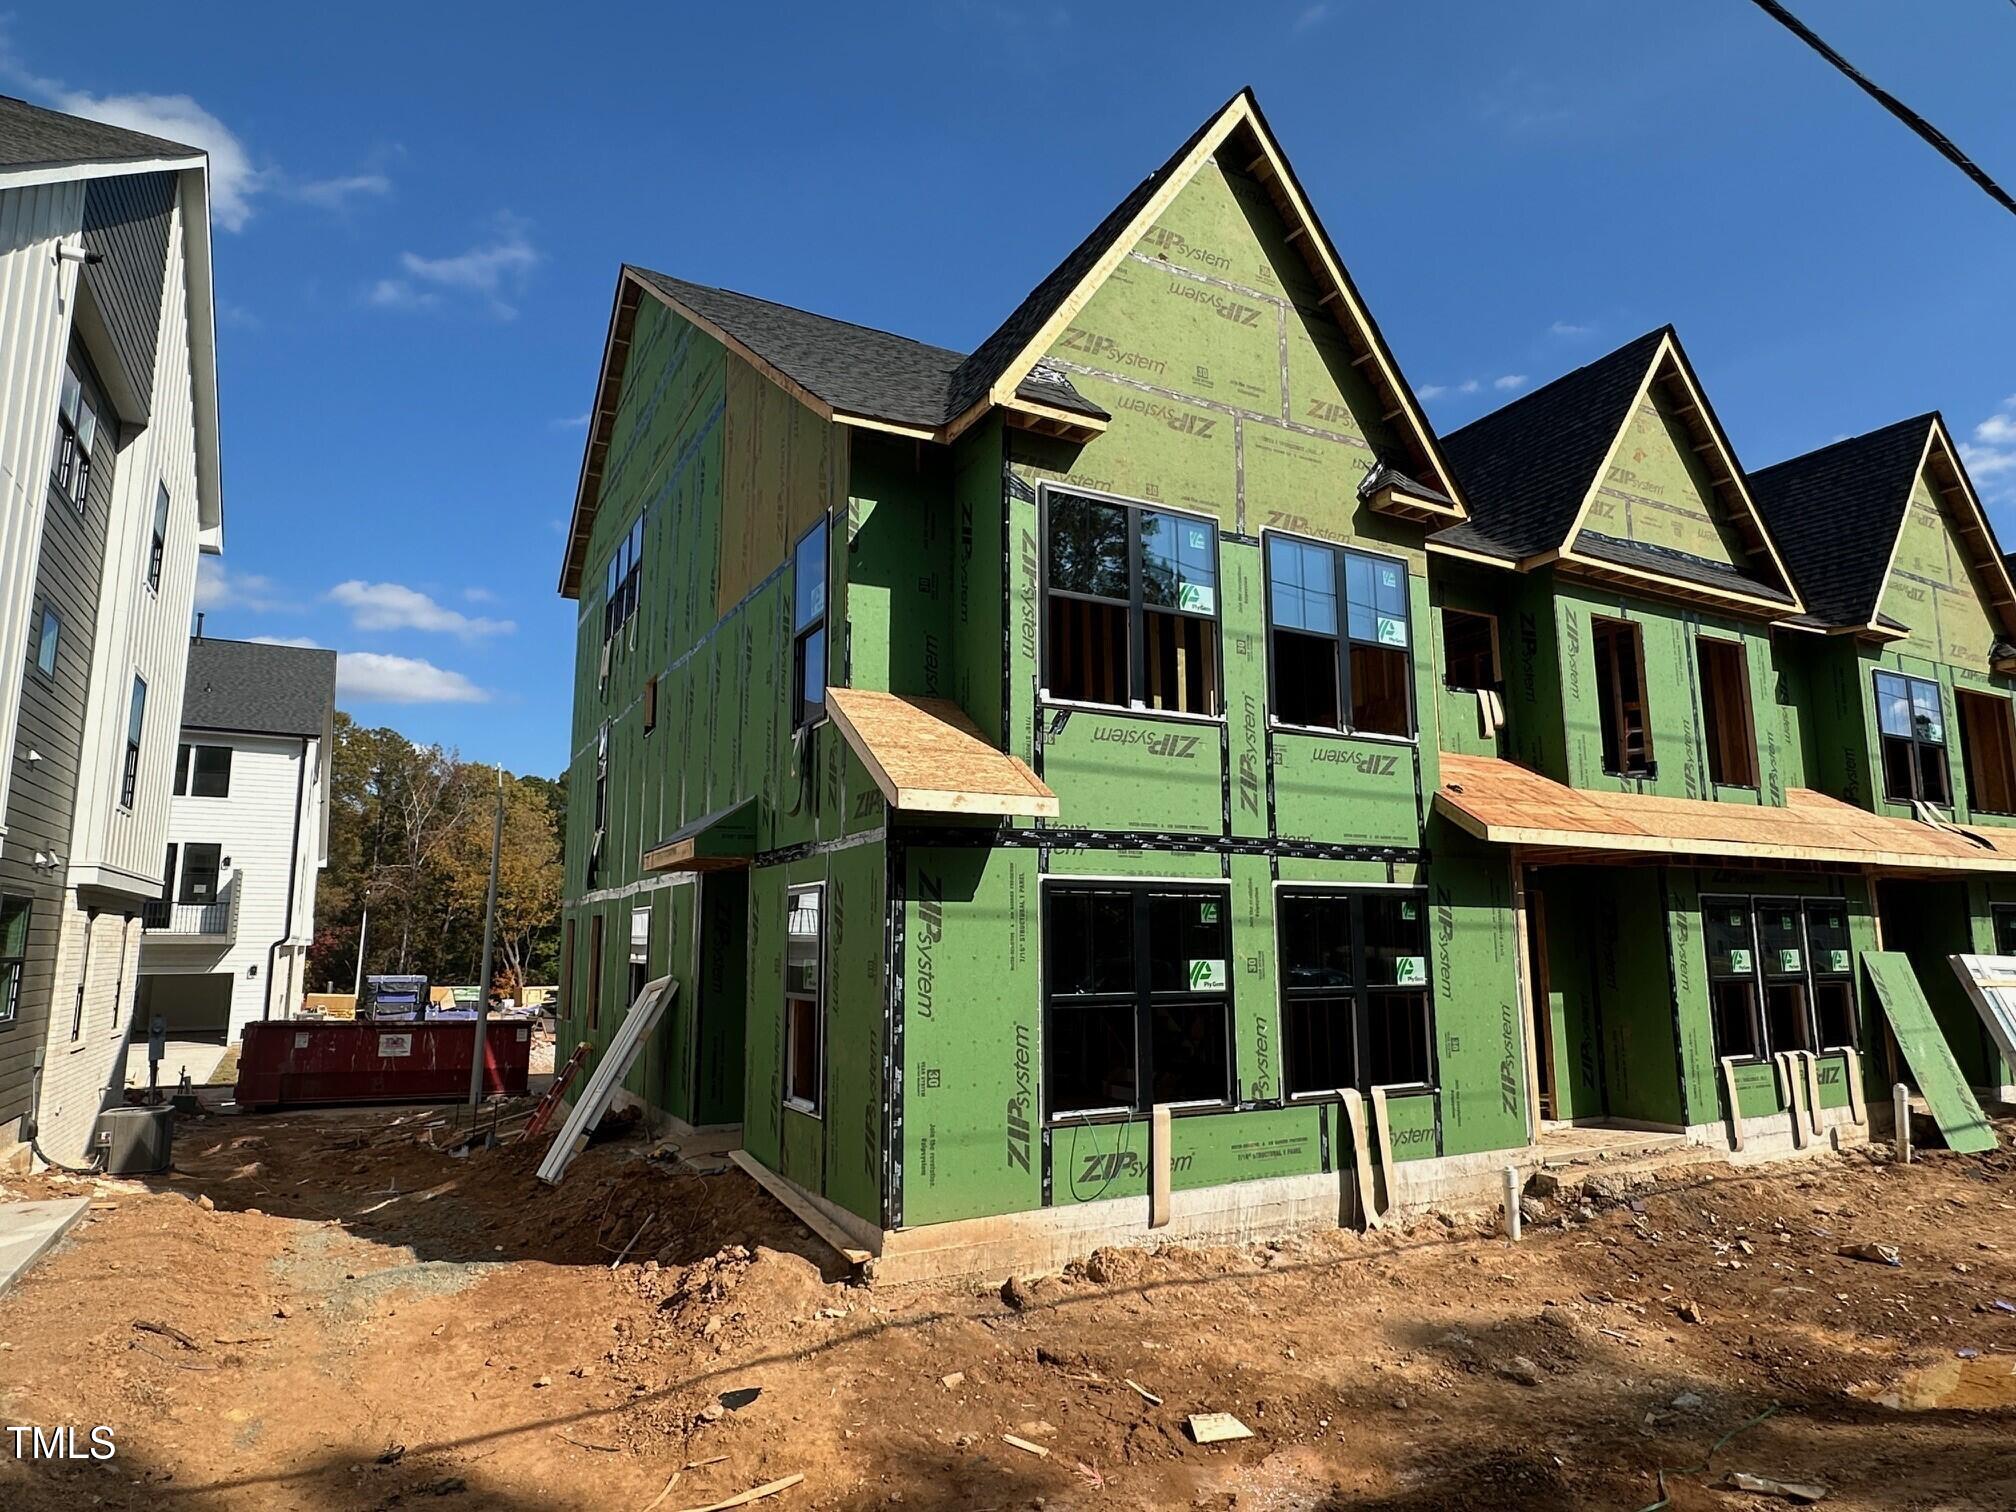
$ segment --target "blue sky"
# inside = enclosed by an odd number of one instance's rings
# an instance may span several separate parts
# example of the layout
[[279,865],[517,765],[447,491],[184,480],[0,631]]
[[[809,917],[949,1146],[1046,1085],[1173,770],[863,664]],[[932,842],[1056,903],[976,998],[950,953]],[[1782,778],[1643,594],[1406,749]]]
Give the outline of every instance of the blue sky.
[[[1657,324],[1674,321],[1744,461],[1752,467],[1936,406],[1962,438],[2009,545],[2016,538],[2016,221],[1745,0],[1657,6],[1602,0],[1413,0],[1134,8],[995,0],[897,6],[427,6],[119,6],[96,16],[84,45],[66,8],[19,9],[0,22],[0,89],[210,146],[216,171],[227,554],[204,588],[211,634],[311,639],[345,653],[341,703],[359,718],[521,770],[558,772],[567,751],[574,609],[553,590],[616,269],[625,259],[963,349],[975,344],[1120,196],[1238,87],[1251,83],[1430,415],[1444,430]],[[1800,15],[2008,184],[2016,184],[2016,7],[1993,0],[1793,0]]]

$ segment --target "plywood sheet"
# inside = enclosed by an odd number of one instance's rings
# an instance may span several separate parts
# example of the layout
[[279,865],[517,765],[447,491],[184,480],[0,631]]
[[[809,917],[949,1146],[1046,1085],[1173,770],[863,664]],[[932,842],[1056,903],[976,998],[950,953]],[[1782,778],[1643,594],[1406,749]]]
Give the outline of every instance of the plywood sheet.
[[1808,789],[1788,788],[1783,808],[1575,789],[1498,758],[1444,752],[1434,807],[1470,833],[1488,841],[1567,850],[1624,851],[1808,861],[1914,870],[2016,871],[2016,834],[1986,830],[1964,831],[1874,814]]
[[1950,1148],[1967,1154],[1996,1149],[1997,1138],[1968,1085],[1918,983],[1909,957],[1901,952],[1864,951],[1862,961],[1878,1001],[1917,1084]]
[[873,777],[888,803],[898,811],[1057,817],[1060,808],[1055,794],[1020,760],[990,745],[957,704],[945,699],[901,695],[861,688],[828,688],[827,705],[835,723]]

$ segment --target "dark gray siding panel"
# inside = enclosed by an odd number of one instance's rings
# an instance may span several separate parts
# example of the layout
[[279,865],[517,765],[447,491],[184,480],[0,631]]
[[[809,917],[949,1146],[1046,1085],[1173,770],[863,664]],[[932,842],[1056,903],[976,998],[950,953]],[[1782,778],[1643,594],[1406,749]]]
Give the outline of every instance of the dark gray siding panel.
[[122,417],[132,424],[145,424],[151,412],[153,370],[176,176],[163,172],[99,178],[87,186],[82,232],[86,249],[104,254],[102,263],[86,264],[81,275],[107,324],[126,382],[140,398],[143,412]]
[[[86,506],[82,511],[52,489],[45,489],[46,516],[37,570],[27,664],[0,672],[23,677],[15,762],[6,804],[8,834],[0,862],[0,892],[33,899],[28,960],[17,1018],[0,1028],[0,1125],[26,1112],[33,1051],[44,1042],[49,1013],[70,1010],[51,1002],[65,868],[37,868],[32,861],[38,851],[69,860],[99,591],[106,552],[119,426],[94,390],[101,415]],[[54,677],[44,677],[34,664],[43,605],[53,603],[63,622]],[[84,371],[82,353],[73,345],[72,359]],[[31,749],[40,760],[25,759]]]

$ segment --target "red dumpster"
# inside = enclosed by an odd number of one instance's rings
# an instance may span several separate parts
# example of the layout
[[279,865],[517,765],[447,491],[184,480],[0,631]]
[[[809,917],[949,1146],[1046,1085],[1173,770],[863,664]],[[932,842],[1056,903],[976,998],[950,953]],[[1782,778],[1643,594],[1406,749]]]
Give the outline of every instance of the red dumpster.
[[[476,1026],[473,1020],[421,1022],[262,1021],[244,1027],[235,1098],[241,1107],[344,1102],[409,1102],[466,1098]],[[525,1020],[492,1020],[485,1035],[484,1094],[523,1094],[527,1088],[531,1027]]]

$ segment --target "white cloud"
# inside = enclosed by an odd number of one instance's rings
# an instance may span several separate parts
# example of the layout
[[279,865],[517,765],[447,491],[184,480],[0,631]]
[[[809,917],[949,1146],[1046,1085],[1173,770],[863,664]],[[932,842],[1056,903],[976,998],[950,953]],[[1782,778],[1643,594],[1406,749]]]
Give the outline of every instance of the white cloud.
[[1424,401],[1431,401],[1444,395],[1450,391],[1445,385],[1435,384],[1417,386],[1416,392],[1417,397]]
[[84,91],[64,89],[51,93],[52,104],[59,110],[202,149],[209,154],[209,173],[213,220],[226,231],[241,231],[252,216],[254,199],[265,185],[268,176],[255,167],[242,139],[187,94],[158,95],[142,93],[96,96]]
[[1997,410],[1974,427],[1972,443],[1961,442],[1960,449],[1962,460],[1970,476],[1985,497],[1994,502],[2016,505],[2016,395],[2011,395],[1998,406]]
[[407,629],[450,633],[467,638],[512,632],[516,628],[512,621],[472,617],[444,605],[416,589],[396,583],[368,583],[361,580],[349,580],[332,587],[326,598],[350,610],[353,625],[360,630],[375,631]]
[[553,429],[560,430],[572,430],[585,429],[591,417],[589,412],[583,412],[577,415],[556,418],[550,422]]
[[1298,33],[1307,31],[1319,26],[1328,18],[1331,8],[1328,3],[1316,3],[1305,6],[1293,21],[1292,30]]
[[1556,319],[1549,327],[1549,335],[1565,339],[1579,339],[1593,334],[1597,327],[1592,323],[1579,323]]
[[194,600],[196,608],[208,611],[233,608],[256,612],[263,612],[284,607],[285,601],[276,585],[270,578],[255,574],[237,574],[230,571],[219,557],[205,555],[198,558],[198,569]]
[[400,253],[400,275],[378,279],[365,293],[365,302],[382,308],[415,309],[436,306],[446,296],[477,300],[501,320],[515,317],[517,300],[543,256],[530,242],[524,223],[505,215],[492,238],[459,254],[436,258],[408,251]]
[[391,182],[382,174],[370,173],[320,180],[295,181],[276,166],[258,167],[243,139],[187,93],[158,94],[145,92],[100,95],[67,86],[59,79],[37,75],[21,58],[4,31],[6,18],[0,15],[0,80],[22,89],[56,110],[150,135],[207,152],[212,218],[217,227],[234,233],[246,228],[260,194],[276,191],[302,202],[336,210],[356,195],[387,192]]
[[301,202],[333,210],[345,209],[353,200],[364,197],[384,196],[391,192],[391,180],[384,173],[369,172],[326,179],[287,183],[285,191],[289,197]]
[[1471,395],[1479,392],[1481,385],[1477,379],[1466,379],[1457,386],[1457,392],[1464,395]]
[[[414,704],[444,702],[478,703],[488,701],[491,695],[462,674],[422,659],[379,653],[338,651],[337,692],[367,702]],[[309,637],[253,636],[254,643],[322,650],[320,643]]]
[[466,601],[481,603],[498,602],[498,595],[489,589],[479,586],[469,586],[462,589],[462,594]]
[[1528,381],[1528,376],[1524,374],[1505,374],[1492,379],[1492,388],[1504,392],[1513,392],[1525,386]]
[[437,666],[425,659],[369,652],[341,652],[338,659],[337,694],[367,702],[400,703],[481,703],[491,696],[460,673]]

